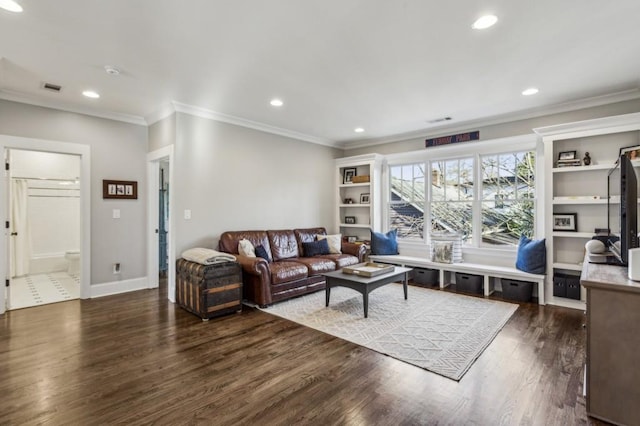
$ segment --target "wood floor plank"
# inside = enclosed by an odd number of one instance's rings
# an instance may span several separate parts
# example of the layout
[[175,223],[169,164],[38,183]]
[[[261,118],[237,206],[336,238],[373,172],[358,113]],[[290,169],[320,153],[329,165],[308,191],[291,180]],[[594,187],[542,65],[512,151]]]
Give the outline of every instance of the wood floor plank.
[[587,418],[582,394],[585,351],[584,315],[580,311],[524,303],[459,383],[334,337],[245,306],[242,312],[206,322],[166,301],[166,287],[159,290],[147,290],[89,300],[79,300],[7,312],[0,319],[0,424],[179,424],[236,425],[240,424],[451,425],[464,424],[527,425],[604,424]]

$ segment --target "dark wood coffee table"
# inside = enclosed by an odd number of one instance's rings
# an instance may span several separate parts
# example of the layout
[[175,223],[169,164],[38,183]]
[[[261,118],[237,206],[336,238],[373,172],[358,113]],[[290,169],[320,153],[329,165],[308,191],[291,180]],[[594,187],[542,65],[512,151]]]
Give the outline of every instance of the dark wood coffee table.
[[326,306],[329,306],[331,288],[339,286],[350,288],[359,292],[363,295],[364,317],[368,318],[368,297],[370,292],[384,285],[395,282],[402,281],[403,285],[405,301],[408,297],[408,274],[413,268],[409,268],[396,266],[392,272],[368,278],[362,276],[345,273],[341,270],[328,273],[322,274],[326,279]]

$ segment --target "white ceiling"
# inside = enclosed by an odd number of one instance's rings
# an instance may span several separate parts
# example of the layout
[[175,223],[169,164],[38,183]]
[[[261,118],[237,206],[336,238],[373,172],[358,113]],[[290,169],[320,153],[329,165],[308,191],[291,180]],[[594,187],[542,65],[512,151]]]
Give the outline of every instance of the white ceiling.
[[[170,106],[204,112],[215,117],[293,134],[310,141],[349,147],[410,134],[432,133],[443,124],[428,124],[430,120],[450,116],[448,127],[532,114],[559,107],[640,97],[640,0],[437,1],[433,0],[134,0],[16,0],[25,8],[21,15],[0,10],[0,97],[139,122],[151,122]],[[480,32],[471,28],[474,20],[487,12],[500,17],[496,26]],[[41,88],[43,81],[63,86],[62,93],[51,93]],[[88,87],[101,93],[101,99],[91,100],[80,95]],[[540,94],[524,97],[520,92],[531,85],[540,88]],[[107,75],[103,66],[112,64],[123,72],[118,76]],[[274,96],[283,99],[284,106],[276,109],[268,104]],[[365,127],[365,133],[355,134],[354,127]]]

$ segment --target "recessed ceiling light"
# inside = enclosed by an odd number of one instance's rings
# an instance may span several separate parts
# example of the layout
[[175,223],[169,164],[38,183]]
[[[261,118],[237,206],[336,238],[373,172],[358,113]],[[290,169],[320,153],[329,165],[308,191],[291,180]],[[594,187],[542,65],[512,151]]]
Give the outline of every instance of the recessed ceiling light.
[[359,133],[360,133],[364,132],[364,128],[360,127],[358,127],[354,129],[354,132]]
[[279,107],[283,105],[283,101],[279,99],[272,99],[270,102],[271,105],[275,107]]
[[527,89],[522,92],[522,95],[527,96],[533,95],[538,93],[540,91],[536,88],[532,87]]
[[4,9],[11,12],[15,12],[18,13],[23,11],[23,8],[17,3],[13,0],[0,0],[0,8]]
[[97,92],[90,90],[86,90],[81,93],[86,97],[95,99],[100,98],[100,96]]
[[485,29],[490,27],[494,25],[498,20],[498,18],[494,15],[486,15],[481,17],[473,23],[472,28],[475,29]]

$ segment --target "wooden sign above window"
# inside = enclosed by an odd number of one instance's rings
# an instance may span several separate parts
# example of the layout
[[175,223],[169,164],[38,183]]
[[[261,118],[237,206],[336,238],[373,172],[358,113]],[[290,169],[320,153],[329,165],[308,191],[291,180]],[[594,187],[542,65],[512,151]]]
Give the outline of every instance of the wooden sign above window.
[[138,199],[137,190],[137,181],[103,180],[103,199]]
[[474,131],[465,133],[428,139],[425,140],[425,148],[430,147],[462,142],[466,142],[475,140],[479,140],[479,131]]

